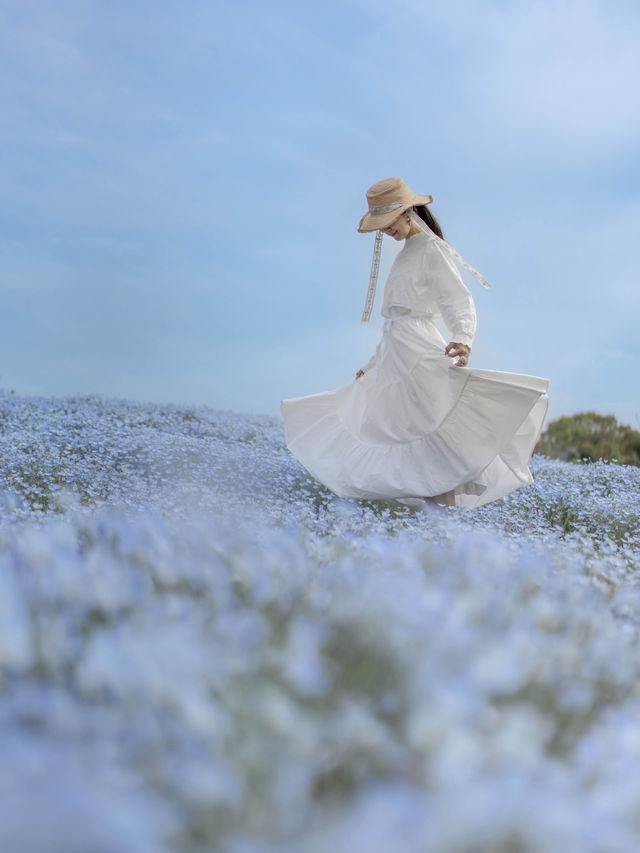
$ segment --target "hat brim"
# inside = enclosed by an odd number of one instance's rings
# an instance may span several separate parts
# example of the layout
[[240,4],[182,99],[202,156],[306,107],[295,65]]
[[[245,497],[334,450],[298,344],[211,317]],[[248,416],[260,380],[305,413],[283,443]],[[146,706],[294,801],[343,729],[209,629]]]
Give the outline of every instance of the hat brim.
[[414,195],[413,200],[394,210],[388,213],[372,215],[369,211],[363,216],[358,227],[358,232],[363,233],[379,230],[383,230],[396,220],[400,215],[411,207],[423,205],[431,203],[433,199],[431,195]]

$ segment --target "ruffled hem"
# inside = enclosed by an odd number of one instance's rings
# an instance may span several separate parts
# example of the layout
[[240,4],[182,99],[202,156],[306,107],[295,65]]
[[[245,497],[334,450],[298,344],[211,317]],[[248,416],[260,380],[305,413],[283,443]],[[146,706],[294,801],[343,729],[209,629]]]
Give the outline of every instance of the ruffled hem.
[[548,379],[494,371],[464,369],[466,380],[450,411],[435,429],[413,440],[368,444],[340,418],[341,407],[347,400],[351,385],[337,391],[286,400],[281,403],[287,446],[313,476],[342,498],[381,499],[423,497],[455,490],[456,505],[468,509],[481,506],[533,481],[528,463],[542,428],[548,405]]

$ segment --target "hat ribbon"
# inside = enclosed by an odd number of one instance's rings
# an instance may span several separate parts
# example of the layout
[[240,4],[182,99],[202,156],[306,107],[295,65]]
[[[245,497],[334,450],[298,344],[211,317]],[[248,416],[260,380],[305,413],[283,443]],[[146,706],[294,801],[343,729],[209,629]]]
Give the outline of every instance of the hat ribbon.
[[485,289],[491,289],[491,285],[486,280],[478,271],[465,261],[462,257],[447,241],[435,234],[417,214],[414,210],[409,210],[408,214],[411,220],[425,233],[435,238],[436,242],[476,278]]
[[[437,242],[451,257],[457,261],[475,277],[486,290],[492,287],[478,271],[465,261],[459,253],[446,241],[435,234],[413,210],[409,210],[408,214],[411,220],[425,233],[434,238]],[[379,229],[376,234],[368,289],[361,321],[368,322],[370,318],[375,298],[380,261],[383,233]],[[386,205],[375,208],[370,208],[370,213],[384,213],[402,207],[404,203],[397,203],[390,205]]]
[[370,318],[375,298],[379,268],[381,251],[383,236],[383,232],[379,230],[376,233],[374,245],[372,263],[367,294],[361,320],[363,322],[368,322]]
[[369,208],[369,215],[378,215],[386,213],[391,212],[406,205],[402,202],[398,202],[389,204],[376,206]]

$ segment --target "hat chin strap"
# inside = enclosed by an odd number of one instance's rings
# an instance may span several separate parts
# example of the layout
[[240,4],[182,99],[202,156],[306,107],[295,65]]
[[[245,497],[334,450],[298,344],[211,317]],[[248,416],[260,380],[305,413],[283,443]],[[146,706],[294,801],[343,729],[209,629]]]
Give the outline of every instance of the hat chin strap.
[[[475,277],[486,290],[492,287],[481,274],[465,261],[459,253],[446,241],[435,234],[417,214],[412,208],[407,211],[410,219],[425,233],[437,241],[440,246],[456,261],[457,261]],[[368,289],[361,321],[369,322],[375,299],[379,269],[383,236],[383,232],[378,230],[376,234]]]

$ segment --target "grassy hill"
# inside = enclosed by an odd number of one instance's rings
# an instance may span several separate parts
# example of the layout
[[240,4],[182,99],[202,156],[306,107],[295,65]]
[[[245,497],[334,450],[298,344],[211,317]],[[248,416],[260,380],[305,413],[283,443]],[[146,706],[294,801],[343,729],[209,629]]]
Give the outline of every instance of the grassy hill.
[[420,514],[380,502],[341,501],[311,479],[285,449],[279,420],[188,407],[147,405],[94,397],[50,399],[0,396],[0,751],[0,850],[71,852],[95,848],[108,853],[223,850],[232,853],[389,853],[472,851],[635,851],[640,843],[637,721],[640,714],[640,535],[640,468],[599,462],[586,466],[534,456],[535,484],[476,511],[436,510]]

